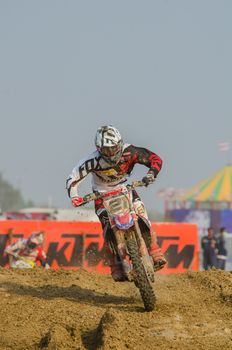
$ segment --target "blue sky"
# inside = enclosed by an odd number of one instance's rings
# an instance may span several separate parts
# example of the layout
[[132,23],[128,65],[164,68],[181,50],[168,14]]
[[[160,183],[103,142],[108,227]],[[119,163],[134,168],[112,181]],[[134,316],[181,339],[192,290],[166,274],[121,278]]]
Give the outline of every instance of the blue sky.
[[[184,0],[142,1],[130,0],[106,1],[14,0],[0,0],[0,107],[1,135],[0,139],[1,155],[0,170],[6,179],[21,189],[25,197],[33,199],[37,203],[47,203],[50,197],[54,205],[65,207],[70,206],[65,190],[65,179],[78,160],[94,150],[94,137],[97,126],[111,123],[120,130],[126,142],[149,148],[160,155],[164,161],[164,165],[155,185],[139,192],[149,209],[159,209],[163,206],[156,192],[164,187],[187,188],[216,171],[232,158],[231,150],[227,155],[218,152],[217,143],[225,140],[232,141],[232,68],[232,1],[201,0],[189,1]],[[140,178],[147,169],[137,166],[134,172],[134,178]],[[82,194],[90,191],[88,179],[82,187]]]

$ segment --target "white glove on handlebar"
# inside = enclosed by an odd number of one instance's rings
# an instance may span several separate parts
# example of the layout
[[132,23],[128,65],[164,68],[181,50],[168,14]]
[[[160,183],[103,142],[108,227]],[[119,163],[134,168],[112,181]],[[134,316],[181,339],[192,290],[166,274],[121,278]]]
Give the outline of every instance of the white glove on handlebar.
[[155,181],[155,178],[153,174],[149,173],[144,177],[143,177],[142,181],[145,185],[146,187],[151,184]]

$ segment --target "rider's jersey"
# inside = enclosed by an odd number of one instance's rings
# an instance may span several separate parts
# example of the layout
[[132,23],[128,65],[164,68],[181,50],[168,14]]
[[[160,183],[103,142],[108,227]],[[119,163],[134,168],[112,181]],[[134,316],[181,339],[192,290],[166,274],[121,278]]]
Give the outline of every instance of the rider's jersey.
[[117,188],[121,184],[126,181],[128,177],[131,173],[136,163],[137,164],[142,164],[149,168],[149,173],[151,172],[156,177],[162,166],[162,160],[158,155],[145,148],[138,147],[128,144],[124,144],[122,155],[118,163],[112,166],[105,161],[97,150],[78,163],[69,176],[66,183],[66,187],[70,197],[77,196],[77,188],[83,179],[90,173],[92,174],[92,187],[93,191],[105,192],[106,191],[112,190],[112,187]]

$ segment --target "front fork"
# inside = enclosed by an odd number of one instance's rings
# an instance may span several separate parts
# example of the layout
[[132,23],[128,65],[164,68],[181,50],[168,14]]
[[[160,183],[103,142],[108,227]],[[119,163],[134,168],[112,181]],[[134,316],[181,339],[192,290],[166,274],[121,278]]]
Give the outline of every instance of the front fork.
[[136,240],[138,244],[139,248],[140,255],[143,261],[143,262],[152,273],[154,266],[154,264],[153,259],[151,258],[149,254],[148,249],[142,235],[138,222],[138,220],[135,220],[134,225],[135,223],[135,228]]
[[136,240],[139,247],[140,255],[142,257],[148,255],[149,255],[148,252],[145,242],[142,236],[142,235],[138,222],[138,220],[135,220],[134,222],[135,230]]
[[129,281],[133,279],[132,278],[130,275],[130,274],[132,270],[132,266],[130,261],[130,257],[127,250],[125,239],[126,239],[125,235],[128,233],[124,231],[119,229],[115,226],[111,229],[113,229],[115,239],[115,243],[116,247],[114,247],[115,252],[113,253],[117,253],[114,255],[118,255],[120,259],[120,261],[122,265],[123,270]]

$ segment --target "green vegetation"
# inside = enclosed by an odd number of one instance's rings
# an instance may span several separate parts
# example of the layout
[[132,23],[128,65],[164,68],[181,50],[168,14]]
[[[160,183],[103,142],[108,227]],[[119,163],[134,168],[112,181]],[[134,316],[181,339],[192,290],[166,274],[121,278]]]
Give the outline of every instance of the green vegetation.
[[3,211],[15,211],[28,206],[32,206],[33,203],[30,201],[25,201],[20,191],[21,190],[16,189],[2,177],[2,175],[0,172],[0,209]]

